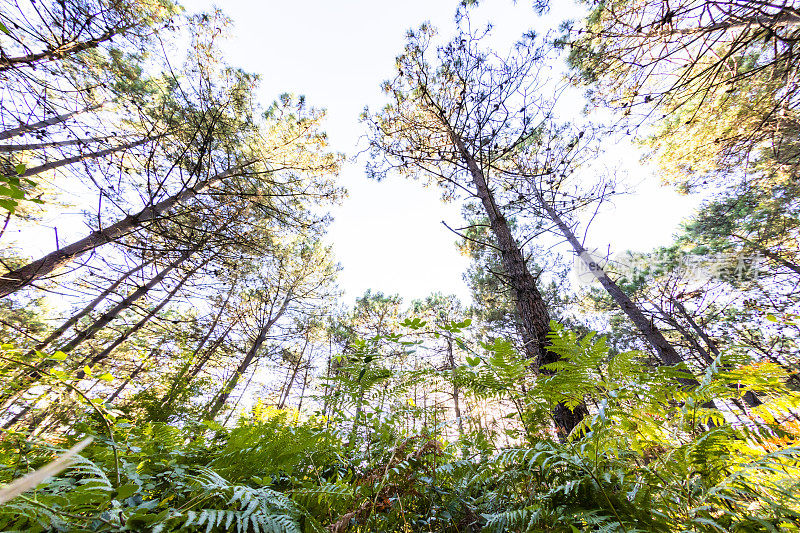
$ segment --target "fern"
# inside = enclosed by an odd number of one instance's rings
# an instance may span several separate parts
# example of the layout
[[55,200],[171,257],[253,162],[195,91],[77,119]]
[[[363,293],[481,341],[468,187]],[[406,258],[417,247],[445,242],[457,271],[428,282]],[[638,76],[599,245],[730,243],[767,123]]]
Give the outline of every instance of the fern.
[[[798,531],[800,527],[800,430],[788,416],[798,402],[796,393],[787,389],[783,372],[773,365],[716,364],[693,389],[677,386],[678,369],[649,367],[637,351],[612,355],[602,336],[579,336],[554,323],[551,343],[561,357],[554,375],[531,376],[527,361],[504,340],[485,345],[485,354],[446,374],[433,369],[405,372],[388,379],[388,368],[374,364],[364,372],[364,416],[357,446],[346,446],[353,420],[343,413],[329,419],[258,405],[232,429],[213,423],[178,428],[159,423],[133,424],[120,419],[113,429],[115,441],[99,436],[70,469],[31,492],[0,508],[0,530],[22,531],[286,532],[361,531],[565,531],[651,532]],[[503,448],[486,428],[472,429],[456,442],[444,442],[431,424],[418,434],[402,426],[408,415],[425,416],[425,409],[396,400],[390,413],[370,408],[387,394],[404,394],[419,380],[428,380],[447,392],[455,381],[466,395],[512,410],[513,420],[525,423],[526,436]],[[49,461],[58,448],[13,437],[0,442],[0,473],[7,482]],[[556,442],[535,431],[547,426],[553,403],[586,401],[591,411],[567,443]],[[722,411],[701,406],[708,398],[727,400],[741,395],[740,386],[762,391],[766,401],[751,424],[724,424]],[[357,388],[343,393],[355,401],[363,358],[338,381]],[[721,422],[707,429],[696,421],[711,417]],[[117,459],[121,482],[115,483]]]
[[[197,505],[190,509],[181,509],[186,519],[180,527],[184,529],[206,527],[205,531],[228,531],[233,524],[237,532],[259,531],[270,532],[300,532],[300,512],[290,498],[283,494],[265,487],[253,488],[248,486],[231,484],[216,472],[209,468],[200,468],[198,473],[188,477],[194,488],[190,501],[199,500],[203,506]],[[222,508],[209,507],[209,503],[216,501]],[[172,516],[170,520],[176,521],[181,516]],[[224,528],[219,530],[220,524],[224,524]]]

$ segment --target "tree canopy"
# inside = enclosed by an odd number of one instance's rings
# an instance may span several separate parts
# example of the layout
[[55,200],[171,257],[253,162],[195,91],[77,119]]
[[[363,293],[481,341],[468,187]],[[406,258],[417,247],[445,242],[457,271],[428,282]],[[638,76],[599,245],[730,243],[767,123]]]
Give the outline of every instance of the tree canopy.
[[[262,97],[261,76],[232,65],[222,51],[231,20],[219,9],[197,14],[167,0],[24,0],[0,3],[0,499],[2,531],[473,532],[800,531],[800,334],[796,44],[800,19],[797,2],[622,0],[578,3],[565,11],[539,0],[528,11],[532,28],[548,10],[565,15],[554,27],[519,34],[506,50],[496,45],[492,1],[479,7],[491,20],[479,22],[477,1],[453,2],[454,29],[451,34],[424,23],[410,30],[381,89],[383,104],[360,115],[367,149],[340,154],[328,145],[326,114],[298,92]],[[339,172],[355,160],[370,179],[408,178],[462,210],[458,227],[443,221],[470,265],[462,275],[470,293],[466,300],[439,291],[415,299],[377,287],[344,298],[330,228],[333,209],[347,198]],[[632,171],[699,200],[667,243],[626,251],[619,235],[595,224],[623,198],[638,187],[615,169],[622,146],[641,157]],[[59,215],[73,221],[51,247],[35,255],[35,236]],[[437,259],[417,252],[412,259],[432,269]],[[650,220],[632,218],[624,224],[646,226]]]

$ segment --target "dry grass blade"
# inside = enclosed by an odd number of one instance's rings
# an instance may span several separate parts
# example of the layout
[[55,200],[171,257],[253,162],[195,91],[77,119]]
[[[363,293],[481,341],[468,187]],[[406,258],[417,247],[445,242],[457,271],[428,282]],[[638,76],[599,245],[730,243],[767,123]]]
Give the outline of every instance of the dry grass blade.
[[90,437],[80,442],[67,451],[64,455],[41,468],[23,477],[16,480],[0,489],[0,506],[19,495],[35,487],[48,478],[56,475],[69,466],[73,458],[91,443],[94,440]]

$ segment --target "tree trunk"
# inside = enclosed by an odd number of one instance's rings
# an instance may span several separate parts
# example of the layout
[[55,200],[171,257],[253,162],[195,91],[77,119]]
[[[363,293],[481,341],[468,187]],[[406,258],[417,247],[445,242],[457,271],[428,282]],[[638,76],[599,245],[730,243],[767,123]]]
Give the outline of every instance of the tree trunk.
[[141,270],[153,262],[152,258],[126,272],[106,289],[102,292],[91,302],[85,307],[66,321],[46,338],[35,346],[35,348],[26,354],[28,356],[33,355],[36,350],[40,351],[47,347],[52,342],[62,336],[65,332],[93,310],[122,284],[126,280],[132,275]]
[[31,151],[49,148],[55,148],[74,145],[87,146],[91,143],[105,141],[116,138],[118,136],[103,136],[98,137],[45,142],[38,143],[22,144],[0,145],[0,153],[10,153],[22,151]]
[[48,254],[43,257],[16,270],[3,274],[0,278],[0,298],[8,295],[30,284],[69,262],[76,257],[84,253],[121,237],[135,229],[138,225],[156,218],[181,202],[192,198],[205,189],[234,174],[247,166],[251,165],[256,161],[251,161],[234,169],[230,169],[200,183],[193,187],[187,188],[154,205],[145,208],[135,215],[130,215],[112,225],[97,231],[82,239]]
[[592,273],[615,302],[634,324],[640,332],[656,351],[659,358],[665,365],[676,365],[684,361],[675,349],[664,337],[660,331],[641,311],[633,302],[591,257],[572,231],[549,204],[545,201],[539,190],[533,187],[538,202],[559,229],[583,263]]
[[[194,361],[210,338],[218,325],[219,321],[227,307],[229,301],[234,292],[235,282],[229,290],[225,299],[208,330],[186,363],[177,377],[173,379],[170,389],[161,402],[166,408],[170,408],[176,394],[188,372],[188,378],[186,382],[187,386],[191,381],[197,375],[213,353],[216,348],[227,335],[231,328],[229,327],[227,331],[218,339],[199,361]],[[193,368],[191,363],[195,363]]]
[[464,430],[459,401],[459,397],[460,391],[455,379],[455,372],[456,366],[453,351],[452,340],[448,338],[447,341],[447,348],[448,360],[450,367],[452,380],[454,408],[460,438],[464,438]]
[[[672,366],[683,362],[682,358],[654,324],[644,316],[642,312],[632,301],[591,257],[574,234],[550,205],[545,201],[539,190],[533,187],[534,192],[540,205],[544,208],[550,219],[554,222],[571,245],[576,253],[599,281],[604,288],[654,348],[663,364]],[[690,373],[686,371],[686,377],[680,377],[676,380],[685,387],[695,387],[699,384]],[[716,404],[710,400],[703,404],[703,408],[714,409]]]
[[716,32],[739,32],[751,30],[758,31],[765,28],[772,30],[781,27],[792,27],[800,25],[800,15],[796,10],[786,6],[775,13],[754,15],[750,17],[732,17],[726,20],[694,28],[677,28],[671,27],[644,34],[646,36],[658,35],[662,36],[675,35],[687,35],[706,34]]
[[308,343],[308,338],[306,338],[305,343],[296,363],[291,371],[291,375],[287,377],[287,383],[282,393],[277,406],[278,409],[283,409],[287,401],[292,385],[302,364],[303,359]]
[[68,353],[85,340],[92,337],[99,331],[106,326],[113,320],[123,311],[128,308],[136,301],[144,296],[166,277],[170,272],[179,266],[194,253],[198,250],[196,248],[183,252],[178,258],[163,269],[146,284],[135,291],[110,310],[104,314],[90,326],[83,330],[65,345],[60,348],[61,352]]
[[308,383],[308,377],[310,369],[310,361],[306,366],[305,373],[303,379],[303,383],[297,409],[299,414],[301,410],[306,390]]
[[144,357],[142,361],[136,368],[114,392],[113,394],[106,399],[106,403],[112,404],[114,401],[121,393],[131,381],[132,381],[140,374],[147,362],[149,360],[155,356],[159,349],[153,349],[145,359]]
[[[683,304],[677,299],[673,298],[672,301],[675,306],[702,340],[704,341],[715,358],[719,356],[720,353],[715,342],[709,337],[705,331],[690,315]],[[751,407],[755,407],[762,404],[762,403],[754,392],[747,390],[743,396],[746,403]]]
[[284,300],[283,304],[274,317],[270,318],[260,330],[250,349],[243,360],[242,360],[234,373],[217,396],[212,405],[207,411],[206,418],[210,419],[214,419],[224,405],[231,393],[237,385],[239,380],[255,358],[259,349],[265,341],[269,331],[286,310],[291,299],[291,293],[289,293]]
[[[165,306],[194,274],[200,268],[199,264],[198,266],[190,270],[176,285],[167,295],[165,298],[134,325],[126,331],[107,347],[93,357],[87,365],[91,368],[108,358],[113,351],[130,337],[134,333],[140,329]],[[86,376],[84,370],[80,369],[77,374],[77,379],[82,379]]]
[[95,110],[103,106],[105,104],[95,104],[79,110],[59,115],[30,124],[25,124],[0,132],[0,140],[4,140],[30,132],[35,131],[56,124],[61,123],[76,115]]
[[[93,310],[122,284],[127,279],[132,275],[153,262],[153,260],[149,260],[130,270],[124,274],[96,298],[80,311],[71,317],[42,341],[36,344],[34,348],[27,352],[22,358],[26,359],[36,354],[36,351],[42,351],[51,343],[63,335],[70,328],[77,324],[79,320],[86,316]],[[17,395],[27,389],[23,386],[18,392],[7,398],[3,398],[3,405],[0,409],[3,413],[16,399]],[[25,374],[23,371],[22,375],[14,378],[15,383],[25,382]]]
[[[350,433],[346,447],[347,450],[352,450],[357,438],[358,430],[358,424],[363,408],[365,389],[364,381],[361,380],[357,400],[357,404],[355,414],[353,420],[353,426]],[[412,431],[415,431],[415,422],[413,425]]]
[[[477,163],[468,151],[462,140],[451,128],[445,118],[440,116],[440,120],[447,129],[451,140],[466,164],[471,175],[479,198],[489,219],[490,225],[501,253],[502,262],[513,292],[518,315],[521,321],[524,349],[527,357],[532,361],[535,370],[546,374],[551,373],[545,369],[541,369],[542,365],[556,362],[560,357],[547,349],[547,335],[550,330],[550,320],[547,307],[526,264],[521,250],[516,242],[505,218],[496,205],[493,194],[489,188],[484,175]],[[560,438],[565,438],[578,424],[587,412],[585,406],[579,405],[574,411],[559,402],[553,410],[553,416]]]
[[800,274],[800,266],[782,257],[778,254],[769,250],[745,237],[737,234],[732,234],[730,235],[746,244],[751,246],[766,257],[797,274]]
[[193,366],[187,375],[186,383],[187,385],[194,380],[219,347],[226,339],[228,335],[233,328],[233,324],[231,324],[223,333],[219,338],[215,340],[212,344],[206,351],[202,358]]
[[12,69],[26,66],[30,66],[36,63],[54,61],[76,53],[94,48],[107,41],[109,41],[115,36],[131,29],[135,25],[128,25],[106,30],[101,36],[84,41],[63,43],[59,46],[44,51],[17,57],[0,57],[0,72]]
[[113,147],[98,151],[49,162],[26,170],[20,177],[29,177],[51,170],[89,159],[100,158],[118,151],[134,148],[145,144],[158,138],[157,135],[153,137],[147,137],[134,142],[124,144],[119,146]]
[[[196,250],[192,250],[183,253],[180,257],[161,271],[145,285],[139,288],[104,314],[92,324],[80,332],[71,340],[58,350],[67,354],[85,340],[90,338],[116,318],[119,314],[148,292],[173,270],[189,257]],[[34,383],[46,372],[58,363],[53,360],[45,360],[36,369],[32,369],[27,372],[18,380],[17,387],[21,390],[28,388]],[[8,398],[4,398],[3,413],[8,409]]]

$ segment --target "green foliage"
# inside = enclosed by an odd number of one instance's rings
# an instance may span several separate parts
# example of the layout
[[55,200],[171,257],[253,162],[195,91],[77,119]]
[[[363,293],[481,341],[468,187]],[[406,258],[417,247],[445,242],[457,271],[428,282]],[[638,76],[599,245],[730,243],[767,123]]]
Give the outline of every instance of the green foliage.
[[[561,356],[555,374],[532,376],[526,362],[506,340],[485,344],[475,358],[454,369],[453,378],[466,396],[513,405],[507,419],[524,427],[506,447],[486,441],[499,436],[486,429],[449,444],[427,433],[406,433],[399,413],[388,415],[372,408],[354,442],[349,417],[310,416],[259,402],[230,429],[213,422],[176,427],[160,423],[136,423],[103,411],[112,432],[97,431],[91,418],[68,441],[84,433],[95,434],[95,443],[63,474],[0,508],[0,529],[34,531],[345,531],[472,530],[492,531],[798,531],[800,527],[800,430],[787,413],[799,406],[800,396],[785,386],[786,375],[776,364],[745,365],[719,360],[694,387],[677,382],[681,369],[649,367],[639,351],[611,354],[604,338],[592,333],[581,337],[553,322],[550,348]],[[400,334],[392,333],[363,341],[352,339],[351,362],[343,362],[340,385],[360,392],[409,372],[364,362],[365,354],[391,353],[392,343],[406,350],[411,343]],[[0,445],[0,478],[7,482],[41,466],[53,458],[58,447],[9,431]],[[582,401],[590,404],[590,413],[565,443],[548,437],[550,406],[561,401],[573,406]],[[765,400],[744,424],[726,421],[733,413],[704,406],[709,398],[719,401],[740,396],[749,388]],[[469,321],[444,321],[438,335],[449,334],[466,346]],[[419,335],[425,321],[417,318],[404,321],[410,335]],[[411,372],[407,379],[429,379]]]
[[26,165],[22,163],[18,163],[12,167],[12,171],[0,176],[0,208],[13,213],[21,201],[28,201],[38,204],[43,204],[44,202],[38,198],[31,197],[31,192],[36,186],[36,182],[27,178],[22,177],[26,170]]

